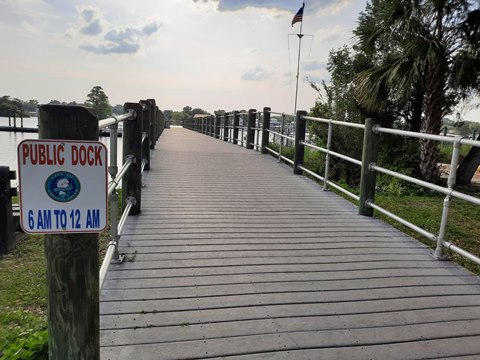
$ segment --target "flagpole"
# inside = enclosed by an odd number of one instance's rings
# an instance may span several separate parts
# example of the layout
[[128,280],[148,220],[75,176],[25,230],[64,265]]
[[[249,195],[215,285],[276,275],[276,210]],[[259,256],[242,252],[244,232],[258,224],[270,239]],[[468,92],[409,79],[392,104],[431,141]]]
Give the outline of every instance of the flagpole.
[[[301,44],[302,38],[304,35],[302,34],[303,18],[302,19],[300,27],[300,34],[297,34],[297,35],[299,39],[298,57],[297,64],[296,83],[295,99],[294,110],[294,114],[296,114],[297,108],[298,87],[299,81],[299,68],[300,62],[301,48]],[[304,2],[303,5],[304,7]]]

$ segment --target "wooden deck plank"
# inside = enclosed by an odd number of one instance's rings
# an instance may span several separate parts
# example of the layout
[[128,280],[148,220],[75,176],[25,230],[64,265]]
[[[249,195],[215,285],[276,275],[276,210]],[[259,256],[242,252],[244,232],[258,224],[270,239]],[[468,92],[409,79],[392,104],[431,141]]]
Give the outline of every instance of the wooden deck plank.
[[321,187],[305,177],[293,176],[289,167],[278,164],[273,158],[182,129],[173,128],[164,132],[158,149],[152,152],[152,170],[146,174],[142,200],[142,215],[128,218],[121,240],[121,250],[127,253],[129,261],[120,265],[111,265],[102,291],[101,312],[101,359],[298,359],[368,359],[474,357],[480,354],[480,280],[455,264],[433,260],[428,248],[377,219],[360,217],[354,205],[332,193],[322,191]]

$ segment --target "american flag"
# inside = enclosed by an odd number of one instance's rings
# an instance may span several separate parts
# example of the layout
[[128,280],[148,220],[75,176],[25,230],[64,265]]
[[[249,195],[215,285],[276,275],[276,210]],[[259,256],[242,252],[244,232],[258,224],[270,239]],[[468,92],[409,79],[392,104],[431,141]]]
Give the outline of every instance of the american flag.
[[305,4],[304,2],[302,6],[293,18],[291,24],[293,28],[293,26],[296,22],[300,22],[303,21],[303,12]]

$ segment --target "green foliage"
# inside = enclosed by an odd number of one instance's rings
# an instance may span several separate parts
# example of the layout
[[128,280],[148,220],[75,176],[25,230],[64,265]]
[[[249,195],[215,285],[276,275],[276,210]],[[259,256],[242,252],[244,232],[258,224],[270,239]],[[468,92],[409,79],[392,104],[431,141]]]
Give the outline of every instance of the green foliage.
[[11,97],[7,95],[0,97],[0,117],[29,117],[28,111],[36,111],[36,106],[38,105],[38,101],[32,100],[25,102],[19,99]]
[[47,330],[43,330],[37,331],[29,330],[18,335],[19,336],[11,341],[7,347],[3,350],[3,359],[20,360],[48,360],[48,334]]
[[2,296],[0,296],[0,352],[12,347],[11,343],[25,340],[29,334],[44,330],[46,326],[46,277],[45,260],[43,252],[43,236],[25,236],[18,243],[16,248],[9,254],[0,257],[0,289],[2,289]]
[[94,111],[97,115],[99,119],[103,119],[109,117],[112,113],[112,108],[109,102],[108,96],[105,93],[101,86],[94,86],[91,90],[87,95],[87,99],[85,103],[87,105],[92,106]]

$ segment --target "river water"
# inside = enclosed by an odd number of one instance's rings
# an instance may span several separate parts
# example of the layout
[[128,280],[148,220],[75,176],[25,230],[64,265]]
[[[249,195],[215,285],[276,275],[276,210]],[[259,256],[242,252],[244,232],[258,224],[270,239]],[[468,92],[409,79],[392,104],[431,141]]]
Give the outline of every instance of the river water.
[[[38,133],[32,133],[12,132],[0,131],[0,166],[8,166],[12,170],[17,170],[17,147],[20,142],[27,139],[38,139]],[[30,118],[25,118],[23,123],[24,127],[31,128],[38,128],[38,120],[35,116]],[[121,166],[122,152],[122,138],[118,138],[119,143],[118,146],[118,152],[119,166]],[[0,126],[9,126],[8,118],[0,117]],[[104,143],[109,149],[110,137],[100,137],[100,141]],[[17,186],[18,182],[19,181],[15,180],[11,182],[13,186]],[[20,119],[17,119],[17,127],[20,127]],[[13,119],[11,119],[11,123],[13,126]]]

